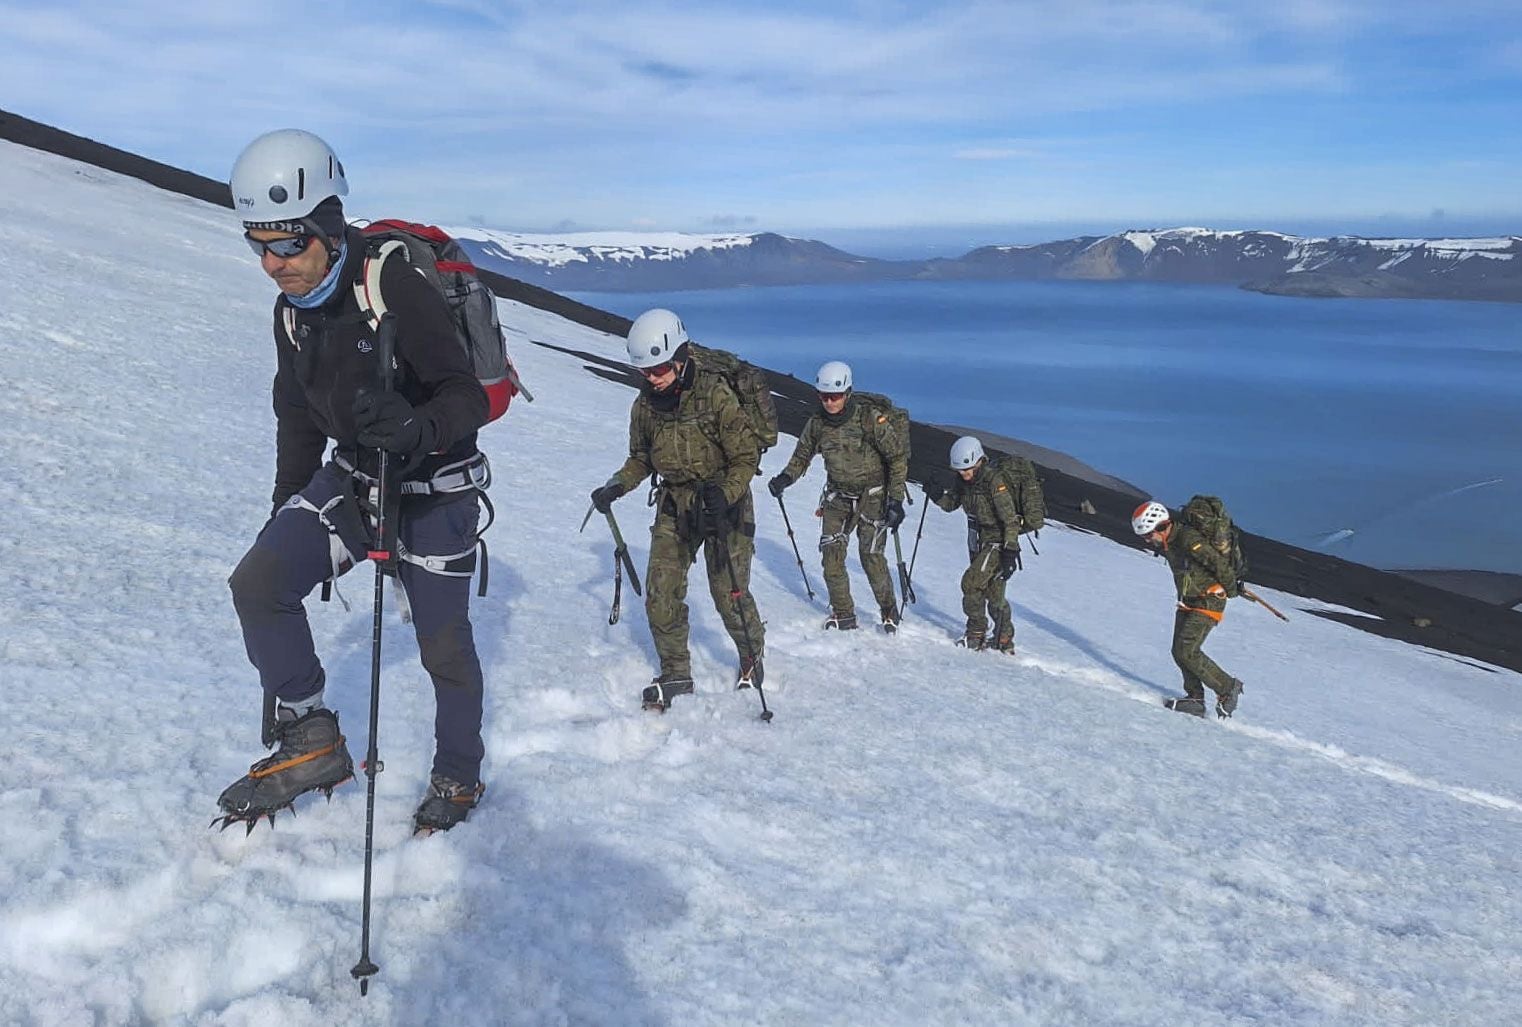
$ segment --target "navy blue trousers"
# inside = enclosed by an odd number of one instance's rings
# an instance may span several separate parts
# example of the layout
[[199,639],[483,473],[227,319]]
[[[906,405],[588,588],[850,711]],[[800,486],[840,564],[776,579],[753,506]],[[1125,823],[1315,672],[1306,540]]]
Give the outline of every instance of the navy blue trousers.
[[[309,697],[325,687],[325,674],[316,653],[303,600],[332,573],[331,536],[316,513],[292,502],[280,508],[242,559],[229,580],[249,659],[258,671],[263,689],[290,703]],[[444,576],[403,561],[398,574],[407,594],[423,666],[432,678],[436,699],[434,772],[468,786],[478,782],[482,758],[483,680],[469,619],[470,578]],[[474,546],[480,505],[473,491],[424,507],[420,514],[408,499],[402,501],[398,535],[405,549],[419,556],[451,556]],[[348,473],[329,462],[316,473],[300,495],[311,505],[320,509],[345,486]],[[348,555],[340,564],[340,574],[362,561],[369,544],[357,525],[342,527],[342,540]]]

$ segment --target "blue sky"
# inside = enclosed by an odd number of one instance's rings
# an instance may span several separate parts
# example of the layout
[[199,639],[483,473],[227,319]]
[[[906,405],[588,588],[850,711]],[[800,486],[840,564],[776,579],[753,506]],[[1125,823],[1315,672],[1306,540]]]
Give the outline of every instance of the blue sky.
[[1522,231],[1522,3],[1355,0],[941,3],[429,3],[270,2],[182,5],[121,1],[0,4],[0,107],[220,179],[248,138],[274,127],[314,129],[337,147],[351,174],[351,209],[513,229],[777,230],[876,247],[1047,239],[1071,231],[1195,224],[1318,232],[1466,234]]

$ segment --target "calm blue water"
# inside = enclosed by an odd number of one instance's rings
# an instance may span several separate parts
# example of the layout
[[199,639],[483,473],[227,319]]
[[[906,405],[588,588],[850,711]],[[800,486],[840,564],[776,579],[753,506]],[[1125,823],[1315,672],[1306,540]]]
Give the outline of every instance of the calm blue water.
[[[1327,551],[1385,567],[1459,567],[1522,572],[1522,306],[1460,302],[1288,299],[1223,288],[1144,284],[1023,282],[1019,283],[892,283],[646,294],[578,294],[582,301],[632,317],[654,305],[677,310],[695,337],[808,380],[828,358],[849,361],[859,388],[890,393],[918,419],[976,426],[1059,449],[1177,504],[1196,491],[1219,493],[1247,529],[1311,547],[1334,531],[1353,530]],[[1497,477],[1502,484],[1452,492]]]

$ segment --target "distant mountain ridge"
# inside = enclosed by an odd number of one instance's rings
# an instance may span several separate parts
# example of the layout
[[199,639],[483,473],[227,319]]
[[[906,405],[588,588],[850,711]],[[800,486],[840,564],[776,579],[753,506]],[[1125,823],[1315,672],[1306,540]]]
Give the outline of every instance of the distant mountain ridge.
[[480,266],[546,288],[567,291],[655,291],[771,285],[822,284],[913,277],[918,262],[892,262],[852,255],[818,241],[789,238],[775,233],[715,234],[608,232],[549,235],[451,227],[446,230],[460,239]]
[[544,235],[451,227],[483,267],[549,288],[573,291],[644,291],[901,280],[1023,280],[1050,279],[1169,282],[1232,285],[1283,295],[1467,299],[1522,301],[1522,237],[1403,239],[1301,237],[1278,232],[1184,227],[1158,230],[1131,230],[1107,236],[1084,236],[1038,244],[980,247],[954,259],[884,260],[854,255],[820,242],[773,234],[595,233]]

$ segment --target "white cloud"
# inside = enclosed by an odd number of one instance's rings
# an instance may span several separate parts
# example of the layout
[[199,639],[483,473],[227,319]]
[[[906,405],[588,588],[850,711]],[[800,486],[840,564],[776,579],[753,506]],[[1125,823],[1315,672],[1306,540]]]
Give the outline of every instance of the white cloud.
[[[248,137],[271,128],[300,124],[330,137],[351,166],[357,189],[390,204],[541,225],[567,216],[603,224],[628,224],[630,205],[665,225],[678,216],[698,224],[713,211],[746,210],[768,220],[757,193],[783,203],[853,203],[863,195],[905,195],[888,183],[947,164],[1012,169],[1051,153],[1042,140],[1011,139],[1014,133],[1042,135],[1055,119],[1240,98],[1243,102],[1350,93],[1358,89],[1349,40],[1413,28],[1405,7],[1364,0],[1293,0],[1280,4],[1192,0],[1013,2],[966,0],[936,6],[868,2],[795,9],[760,3],[501,2],[447,0],[404,6],[286,0],[189,8],[130,0],[63,0],[56,11],[0,0],[0,92],[8,109],[220,178]],[[1454,22],[1495,13],[1493,2],[1453,2],[1443,12]],[[787,187],[807,181],[836,191],[806,198]]]

